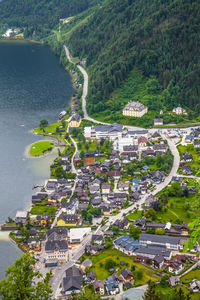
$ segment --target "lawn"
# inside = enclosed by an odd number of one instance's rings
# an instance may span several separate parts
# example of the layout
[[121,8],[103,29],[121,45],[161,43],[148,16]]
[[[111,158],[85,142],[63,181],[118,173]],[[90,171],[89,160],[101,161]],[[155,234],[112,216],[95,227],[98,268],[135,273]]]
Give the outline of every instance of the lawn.
[[185,146],[180,145],[177,147],[180,155],[182,158],[183,153],[186,152],[191,153],[193,157],[193,161],[191,162],[186,162],[186,164],[190,165],[191,168],[193,172],[193,175],[200,175],[200,153],[198,147],[196,150],[193,145],[189,145]]
[[[130,269],[134,264],[136,273],[137,275],[137,271],[141,270],[142,271],[142,275],[139,280],[136,276],[135,279],[135,285],[137,286],[145,284],[150,280],[156,281],[160,279],[159,278],[155,273],[156,272],[140,264],[136,263],[133,261],[133,257],[128,256],[125,254],[115,249],[109,248],[111,249],[108,249],[96,256],[90,256],[84,255],[84,258],[88,258],[92,260],[93,265],[90,270],[95,272],[97,275],[97,279],[101,280],[105,279],[111,275],[111,273],[107,270],[104,267],[105,262],[107,259],[111,259],[115,261],[117,265],[116,264],[117,273],[120,274],[121,270],[126,267]],[[121,266],[119,262],[123,262],[127,265]]]
[[[78,139],[76,137],[75,140],[77,143],[79,152],[80,151],[85,151],[83,152],[88,151],[93,151],[97,150],[97,148],[98,142],[96,141],[89,141],[89,142],[85,144],[81,142],[79,143]],[[87,144],[88,145],[88,149],[86,149],[85,145]]]
[[34,129],[34,132],[37,133],[41,134],[48,133],[46,134],[51,133],[56,133],[56,128],[62,125],[61,122],[56,122],[58,123],[54,123],[50,124],[44,128],[44,130],[40,128],[38,128]]
[[49,215],[54,215],[57,209],[57,207],[41,206],[37,206],[37,205],[33,207],[32,208],[30,212],[31,214],[36,215],[48,214]]
[[162,294],[163,296],[164,294],[164,299],[167,299],[168,296],[170,298],[171,293],[172,289],[177,290],[175,291],[179,291],[179,288],[182,288],[183,292],[184,290],[185,295],[189,295],[190,296],[192,300],[199,300],[200,298],[200,293],[196,293],[190,294],[190,291],[183,285],[179,285],[173,288],[168,286],[166,287],[161,287],[160,283],[158,286],[157,284],[156,290],[161,292]]
[[181,282],[184,284],[188,284],[194,279],[200,280],[200,269],[196,268],[198,269],[192,270],[192,271],[185,275],[181,278]]
[[35,143],[31,146],[30,153],[31,155],[36,156],[41,155],[48,151],[51,151],[53,149],[54,145],[52,142],[46,141],[40,141]]
[[167,207],[166,207],[161,211],[156,213],[156,220],[160,222],[168,222],[177,223],[177,220],[180,220],[182,222],[190,222],[195,218],[200,215],[200,195],[198,194],[189,194],[188,197],[168,197],[168,202]]
[[127,218],[132,221],[132,220],[136,220],[142,217],[142,211],[136,210],[135,211],[135,212],[128,215]]

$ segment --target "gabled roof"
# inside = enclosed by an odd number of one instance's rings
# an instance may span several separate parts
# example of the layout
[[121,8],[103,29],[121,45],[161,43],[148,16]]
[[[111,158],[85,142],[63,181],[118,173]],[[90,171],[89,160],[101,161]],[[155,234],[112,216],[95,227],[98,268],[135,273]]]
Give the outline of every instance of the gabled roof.
[[64,220],[64,222],[68,223],[72,222],[76,222],[76,215],[68,214],[67,215],[62,213],[58,219],[57,218],[58,222],[60,220]]
[[50,240],[62,240],[62,239],[67,237],[68,233],[68,232],[67,228],[51,228],[53,229],[49,229],[47,232],[47,239]]
[[121,275],[125,278],[127,278],[129,276],[133,276],[132,272],[130,272],[132,271],[126,268],[125,268],[121,271]]
[[57,250],[62,251],[67,251],[68,249],[68,244],[66,240],[58,241],[59,240],[55,241],[47,241],[45,245],[45,251],[53,251]]
[[75,113],[76,114],[73,114],[70,120],[71,123],[71,121],[75,121],[79,122],[81,120],[81,116],[79,114]]

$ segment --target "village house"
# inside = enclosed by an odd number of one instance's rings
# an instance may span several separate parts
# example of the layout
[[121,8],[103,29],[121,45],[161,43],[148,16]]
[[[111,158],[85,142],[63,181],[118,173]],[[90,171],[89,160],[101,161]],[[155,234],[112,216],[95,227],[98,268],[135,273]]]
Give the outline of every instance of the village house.
[[86,275],[86,281],[87,283],[91,283],[95,281],[96,277],[96,273],[92,271],[90,272]]
[[115,295],[117,294],[119,290],[119,286],[117,282],[114,280],[106,280],[105,285],[105,287],[109,295]]
[[29,212],[27,211],[17,211],[16,214],[15,221],[16,223],[20,223],[25,224],[27,220],[27,218],[29,214]]
[[76,128],[80,126],[81,122],[81,116],[79,114],[75,113],[71,116],[71,117],[69,121],[69,127],[72,128]]
[[65,295],[71,295],[72,291],[76,293],[77,294],[79,294],[82,286],[83,284],[83,277],[81,272],[76,266],[72,266],[65,271],[62,281],[62,293]]
[[58,217],[57,222],[57,226],[76,226],[77,224],[77,216],[74,214],[70,215],[72,214],[67,215],[63,213]]
[[145,148],[147,146],[147,142],[148,142],[147,138],[143,136],[142,136],[138,138],[138,146],[141,148]]
[[69,202],[62,202],[61,205],[62,211],[68,215],[75,215],[78,209],[79,202],[78,199],[74,198],[71,198]]
[[151,178],[154,182],[159,183],[163,181],[164,181],[165,177],[165,173],[162,171],[157,171],[159,170],[151,172]]
[[193,161],[193,157],[192,154],[188,153],[189,152],[184,152],[182,156],[182,158],[185,162],[189,162]]
[[101,245],[94,245],[88,244],[90,245],[86,245],[85,249],[85,253],[89,255],[95,255],[99,252],[97,251],[101,251],[105,249],[105,247]]
[[95,280],[95,282],[93,284],[95,293],[97,294],[104,295],[105,291],[104,287],[105,285],[105,281],[103,280]]
[[30,238],[25,241],[25,242],[31,250],[33,250],[37,252],[38,250],[38,252],[41,251],[41,241],[40,239],[35,237],[36,238]]
[[171,273],[175,273],[173,274],[177,275],[184,269],[184,265],[180,263],[172,262],[171,261],[168,267],[168,271]]
[[154,267],[161,269],[164,264],[165,259],[164,258],[162,255],[156,255],[153,260],[153,263]]
[[47,240],[47,241],[45,244],[45,256],[46,260],[50,260],[67,261],[68,259],[68,244],[66,240],[61,240],[53,241]]
[[92,267],[92,261],[89,259],[85,259],[82,263],[80,267],[83,271],[87,270],[85,269],[88,268]]
[[55,192],[58,185],[57,179],[51,179],[47,181],[44,187],[47,193],[49,194]]
[[52,228],[47,231],[47,240],[52,241],[61,240],[59,241],[66,240],[68,239],[68,232],[67,228]]
[[116,220],[114,224],[113,225],[117,227],[121,230],[126,229],[128,229],[129,225],[129,220],[125,218],[122,220]]
[[193,173],[190,166],[186,164],[183,164],[182,167],[182,173],[188,175],[193,175]]
[[112,213],[112,209],[110,205],[104,205],[102,209],[104,215],[107,216],[111,214]]
[[119,182],[118,185],[118,190],[121,191],[128,191],[129,189],[129,184],[131,183],[127,182]]
[[171,276],[169,279],[169,283],[171,287],[175,287],[175,286],[180,284],[180,281],[179,277],[175,276]]
[[153,195],[152,194],[148,196],[147,197],[145,200],[145,209],[147,209],[151,208],[156,201],[157,201],[157,198]]
[[43,226],[47,226],[51,224],[52,222],[52,216],[47,214],[43,214],[41,215],[37,215],[37,220],[39,224],[39,225]]
[[111,171],[109,172],[108,173],[108,177],[113,178],[117,180],[119,180],[121,177],[121,172],[119,171]]
[[186,110],[179,106],[175,108],[171,111],[174,113],[178,115],[187,115],[187,114]]
[[42,202],[42,200],[44,200],[47,196],[49,194],[45,193],[37,193],[36,195],[32,195],[32,204],[34,204]]
[[133,280],[133,273],[131,272],[132,271],[126,268],[125,268],[120,272],[122,273],[120,273],[122,277],[125,282],[129,282]]
[[160,140],[161,140],[161,136],[156,130],[156,133],[155,131],[151,137],[151,140],[156,142]]
[[162,126],[163,124],[163,119],[161,118],[155,118],[154,121],[154,126]]
[[105,193],[106,195],[110,193],[110,189],[111,185],[109,184],[102,184],[101,190],[102,188],[102,192],[103,196]]
[[190,283],[190,287],[193,292],[199,292],[200,290],[200,280],[197,280],[195,277]]
[[194,139],[194,136],[191,134],[187,135],[186,135],[185,139],[185,143],[189,144],[193,143]]
[[148,108],[146,106],[139,102],[130,102],[124,107],[123,111],[123,115],[126,116],[137,117],[141,117],[148,112]]
[[195,140],[194,143],[194,148],[200,148],[200,140]]
[[144,216],[138,219],[134,222],[134,225],[141,228],[142,229],[146,228],[145,227],[146,221],[146,217]]
[[153,150],[156,151],[166,152],[168,148],[168,145],[163,143],[157,143],[153,145]]
[[104,240],[103,236],[99,234],[100,235],[93,234],[92,237],[92,241],[94,244],[103,245],[101,244],[105,241]]

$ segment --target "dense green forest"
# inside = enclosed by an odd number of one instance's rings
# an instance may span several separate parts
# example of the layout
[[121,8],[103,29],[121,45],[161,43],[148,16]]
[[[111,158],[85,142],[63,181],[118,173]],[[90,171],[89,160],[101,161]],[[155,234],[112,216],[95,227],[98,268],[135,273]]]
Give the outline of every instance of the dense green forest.
[[[160,108],[164,111],[164,122],[186,122],[187,118],[174,116],[168,113],[174,107],[180,105],[187,109],[189,121],[195,118],[200,114],[200,0],[194,0],[82,0],[39,0],[4,0],[0,5],[0,27],[7,25],[23,28],[25,37],[32,37],[45,41],[50,45],[54,52],[58,54],[63,62],[62,43],[67,43],[74,57],[87,58],[87,69],[89,73],[89,91],[87,105],[89,114],[102,120],[106,118],[107,122],[118,121],[125,123],[148,126],[152,125],[152,119],[159,116]],[[138,100],[148,106],[149,112],[139,120],[135,118],[123,118],[122,113],[123,106],[130,100]],[[61,31],[58,38],[53,30],[58,29],[59,18],[74,16],[70,22],[61,26]]]
[[51,29],[57,26],[60,18],[64,18],[75,15],[101,2],[103,0],[33,0],[5,0],[0,3],[0,28],[5,28],[6,25],[11,26],[19,27],[23,27],[25,31],[25,37],[32,37],[33,34],[37,36],[42,38],[48,34],[49,34]]
[[[83,57],[87,59],[87,65],[90,76],[90,81],[88,101],[88,107],[89,113],[99,112],[108,110],[108,100],[111,94],[127,77],[130,71],[135,67],[141,71],[142,75],[148,78],[152,77],[157,78],[162,87],[162,101],[168,110],[179,104],[183,106],[192,108],[197,114],[200,113],[200,18],[200,2],[197,0],[154,0],[150,1],[140,0],[107,0],[88,18],[86,22],[82,22],[81,26],[77,26],[73,34],[67,36],[66,41],[69,44],[74,56]],[[159,97],[154,97],[154,102],[160,105],[160,101]],[[116,105],[113,112],[118,111],[123,108]]]

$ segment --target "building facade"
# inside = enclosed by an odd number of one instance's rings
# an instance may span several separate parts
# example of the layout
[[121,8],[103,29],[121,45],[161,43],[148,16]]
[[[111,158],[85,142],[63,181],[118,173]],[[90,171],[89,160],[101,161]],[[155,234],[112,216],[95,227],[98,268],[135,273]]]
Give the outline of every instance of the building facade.
[[123,110],[123,115],[126,116],[137,117],[141,117],[148,112],[148,108],[146,106],[139,102],[129,102],[125,107]]

